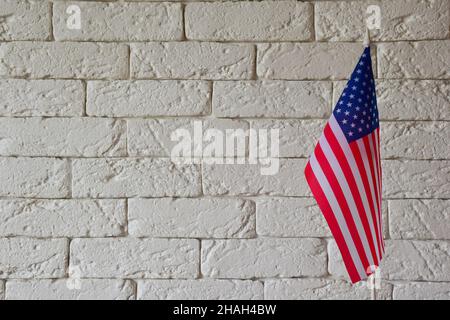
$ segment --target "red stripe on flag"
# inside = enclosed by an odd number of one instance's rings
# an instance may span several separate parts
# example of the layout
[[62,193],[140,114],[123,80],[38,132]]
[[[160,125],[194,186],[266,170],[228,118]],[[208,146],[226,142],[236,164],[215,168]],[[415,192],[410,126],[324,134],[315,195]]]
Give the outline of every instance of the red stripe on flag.
[[341,253],[343,260],[352,282],[353,283],[357,282],[361,280],[350,253],[335,216],[322,189],[313,172],[308,161],[305,170],[305,174],[306,180],[317,202],[319,207],[322,212],[335,239],[338,247]]

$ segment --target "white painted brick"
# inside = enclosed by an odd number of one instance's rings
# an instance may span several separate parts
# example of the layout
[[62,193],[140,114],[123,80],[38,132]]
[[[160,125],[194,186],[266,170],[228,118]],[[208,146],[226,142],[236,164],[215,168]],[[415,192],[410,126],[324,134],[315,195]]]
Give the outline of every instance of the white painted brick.
[[398,240],[393,240],[386,243],[386,258],[382,264],[382,275],[387,278],[393,280],[418,280],[441,281],[450,281],[450,242],[446,241],[420,241]]
[[383,239],[389,239],[389,218],[388,205],[388,201],[382,201],[382,227]]
[[450,180],[448,179],[450,172],[450,161],[417,161],[407,160],[403,161],[391,160],[385,160],[382,162],[383,170],[383,187],[385,196],[391,198],[450,198]]
[[[391,282],[383,281],[380,282],[380,287],[376,289],[375,290],[373,296],[374,300],[392,300],[393,292],[393,286]],[[361,283],[362,286],[367,285],[367,282],[363,282],[365,283]]]
[[256,199],[257,225],[257,235],[275,237],[329,237],[331,234],[324,218],[314,199],[308,198],[273,198],[269,199]]
[[3,181],[0,185],[0,196],[34,197],[51,198],[68,197],[70,188],[70,169],[69,164],[66,160],[45,158],[0,158],[0,181]]
[[34,80],[11,79],[7,80],[0,80],[0,95],[2,98],[0,102],[0,115],[5,116],[81,116],[83,113],[85,94],[83,85],[81,81],[67,80],[62,81],[56,80]]
[[390,43],[382,43],[377,45],[378,51],[378,76],[382,78],[392,78],[397,79],[401,78],[426,79],[450,79],[450,59],[448,59],[448,53],[450,50],[450,40],[441,41],[400,42]]
[[448,98],[450,95],[450,81],[428,80],[417,81],[413,80],[381,80],[377,82],[377,102],[379,107],[381,119],[398,120],[450,120],[450,105]]
[[47,280],[17,281],[8,281],[7,286],[7,300],[135,300],[134,285],[130,280],[90,279],[72,279]]
[[0,200],[0,236],[18,236],[41,237],[95,237],[118,236],[123,235],[126,224],[126,219],[125,202],[122,200],[48,200],[26,199],[13,199],[9,200]]
[[[210,195],[267,195],[298,196],[309,196],[310,192],[303,174],[306,164],[306,160],[302,159],[280,159],[279,164],[279,172],[273,175],[261,175],[261,165],[243,164],[203,164],[202,168],[203,176],[203,189],[205,194]],[[274,170],[276,169],[276,163],[272,162]],[[269,165],[263,167],[269,168]]]
[[65,276],[68,251],[68,241],[65,239],[42,240],[22,238],[0,238],[0,278],[4,279],[9,278],[21,279],[40,278],[59,278]]
[[[385,243],[386,247],[386,251],[381,264],[381,275],[383,279],[396,280],[414,280],[437,281],[450,281],[450,257],[448,253],[450,252],[450,242],[446,241],[421,241],[399,240],[387,240]],[[332,275],[341,277],[348,278],[341,256],[334,241],[329,243],[329,270]]]
[[[93,41],[141,41],[164,40],[181,40],[183,35],[182,14],[182,9],[180,4],[176,4],[160,3],[156,4],[134,3],[113,3],[66,2],[62,3],[55,3],[53,7],[53,24],[55,39],[58,41],[64,40]],[[80,30],[67,28],[67,20],[70,15],[65,12],[69,5],[77,5],[81,11],[82,25]]]
[[381,124],[381,153],[383,158],[429,159],[450,159],[450,149],[447,144],[448,139],[450,136],[450,122],[409,122],[403,121],[401,122],[390,122]]
[[50,156],[81,157],[86,156],[90,157],[101,156],[105,157],[114,156],[126,156],[126,125],[125,121],[118,120],[83,118],[8,118],[0,118],[0,155],[7,156]]
[[368,15],[365,11],[370,4],[375,4],[380,7],[381,15],[381,30],[377,30],[371,31],[371,39],[384,41],[415,40],[444,39],[448,36],[450,16],[449,15],[450,9],[448,0],[434,0],[430,1],[412,0],[385,0],[381,1],[330,1],[316,3],[315,8],[315,23],[316,39],[322,41],[358,41],[363,40],[366,26],[366,20]]
[[70,270],[77,269],[82,277],[93,278],[105,278],[109,277],[122,278],[197,278],[199,267],[199,245],[198,240],[176,239],[142,239],[118,238],[116,239],[76,239],[71,242],[71,251]]
[[168,159],[79,159],[73,161],[73,191],[74,197],[110,197],[114,198],[121,197],[134,197],[138,196],[147,197],[161,197],[168,196],[187,197],[200,195],[201,188],[200,175],[200,169],[198,165],[177,165],[173,163]]
[[138,281],[138,299],[141,300],[263,300],[263,284],[257,281],[237,280],[149,280],[141,281]]
[[0,23],[0,41],[33,40],[48,40],[51,35],[51,3],[22,0],[1,0],[0,3],[1,10]]
[[395,284],[393,292],[393,299],[396,300],[450,300],[450,283],[448,282],[435,283],[431,282],[411,282],[409,283],[401,283]]
[[275,79],[299,80],[330,79],[345,79],[349,77],[357,60],[363,51],[363,45],[358,43],[283,43],[283,44],[274,43],[270,44],[259,44],[257,52],[257,73],[260,78]]
[[229,41],[265,41],[269,40],[292,41],[301,41],[310,40],[313,35],[313,8],[311,4],[291,1],[281,3],[267,1],[263,2],[236,2],[214,3],[188,3],[185,8],[186,30],[187,39],[204,40]]
[[157,43],[135,44],[131,44],[131,74],[133,78],[170,79],[250,79],[253,75],[253,64],[255,52],[254,46],[243,44],[216,43],[196,42],[174,42],[172,43]]
[[392,239],[450,239],[450,200],[421,200],[412,199],[408,200],[389,200],[389,230]]
[[[372,290],[368,289],[367,284],[363,282],[353,285],[349,282],[340,280],[326,279],[295,279],[269,280],[265,281],[265,299],[272,300],[372,300]],[[377,300],[385,300],[391,298],[392,286],[388,284],[383,283],[381,288],[377,290]]]
[[214,82],[213,99],[213,112],[215,116],[222,117],[263,117],[286,118],[318,118],[327,117],[330,113],[330,100],[332,88],[330,82],[288,81],[269,81],[222,81]]
[[103,78],[109,78],[116,79],[128,77],[128,49],[126,45],[117,44],[97,43],[53,42],[12,42],[0,44],[0,76],[7,77],[48,78],[102,79]]
[[[379,116],[381,120],[450,120],[450,105],[447,98],[450,94],[450,82],[445,80],[376,80],[377,98],[377,102],[379,110]],[[336,104],[345,86],[345,81],[334,82],[333,99],[333,106]]]
[[203,198],[205,199],[130,199],[128,212],[129,220],[129,234],[136,237],[176,237],[199,238],[246,238],[255,236],[255,204],[251,201],[236,199]]
[[323,241],[319,239],[261,239],[237,240],[210,240],[202,241],[202,250],[201,255],[202,267],[201,269],[203,274],[208,277],[219,278],[239,278],[270,277],[279,277],[322,276],[326,274],[326,249]]
[[[209,129],[219,130],[225,138],[228,130],[243,130],[244,134],[249,129],[249,125],[246,121],[223,119],[179,119],[160,119],[138,120],[128,120],[128,151],[130,155],[143,156],[151,156],[170,157],[173,148],[182,141],[178,140],[172,141],[172,135],[178,130],[186,130],[191,134],[191,138],[194,139],[194,125],[201,125],[203,129],[203,134],[206,134]],[[194,147],[204,150],[197,141],[192,141],[191,155],[194,156]],[[206,141],[201,145],[205,147],[210,144],[210,141]],[[247,153],[247,146],[242,152]]]
[[[251,121],[251,127],[259,132],[259,130],[264,129],[270,132],[270,130],[277,129],[279,130],[279,157],[308,157],[313,151],[316,144],[322,133],[326,123],[326,121],[318,120],[257,120]],[[257,137],[252,136],[257,142]]]
[[211,87],[207,82],[203,81],[144,81],[89,81],[88,84],[87,114],[95,116],[127,117],[164,116],[184,116],[203,115],[209,113],[211,107],[210,103]]

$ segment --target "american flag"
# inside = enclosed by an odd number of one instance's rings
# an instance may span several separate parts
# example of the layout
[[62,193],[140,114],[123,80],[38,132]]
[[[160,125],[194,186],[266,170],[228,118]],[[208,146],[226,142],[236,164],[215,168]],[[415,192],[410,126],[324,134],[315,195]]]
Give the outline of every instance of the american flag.
[[306,178],[312,192],[329,226],[338,246],[348,273],[353,283],[365,279],[374,272],[381,260],[384,252],[384,242],[382,236],[381,197],[382,186],[380,152],[379,121],[375,89],[370,52],[370,48],[366,47],[341,95],[305,169]]

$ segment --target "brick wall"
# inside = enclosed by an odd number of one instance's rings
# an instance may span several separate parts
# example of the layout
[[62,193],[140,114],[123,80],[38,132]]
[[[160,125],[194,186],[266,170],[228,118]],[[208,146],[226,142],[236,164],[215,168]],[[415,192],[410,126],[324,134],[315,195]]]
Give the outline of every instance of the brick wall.
[[[0,0],[0,299],[89,299],[93,298],[112,299],[265,299],[370,299],[373,293],[362,284],[350,286],[334,241],[304,181],[303,170],[308,156],[362,49],[365,9],[370,2],[381,6],[382,29],[372,35],[381,122],[384,181],[383,212],[387,254],[382,266],[382,288],[377,291],[377,299],[450,298],[450,124],[450,4],[449,0],[313,1],[212,2],[180,1],[82,1],[78,2],[50,1]],[[173,164],[170,159],[170,132],[197,120],[214,128],[280,128],[280,173],[265,177],[252,165]],[[78,31],[67,28],[67,6],[76,4],[81,10],[82,27]]]

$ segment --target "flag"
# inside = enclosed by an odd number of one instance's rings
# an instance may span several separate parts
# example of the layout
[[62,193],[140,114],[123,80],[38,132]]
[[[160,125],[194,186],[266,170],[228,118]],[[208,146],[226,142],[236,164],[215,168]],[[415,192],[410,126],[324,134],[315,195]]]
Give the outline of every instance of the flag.
[[326,220],[335,239],[352,283],[365,279],[374,272],[381,260],[384,252],[384,243],[382,235],[381,194],[382,188],[380,152],[379,120],[370,52],[370,48],[366,46],[333,111],[315,148],[305,168],[305,176],[311,190]]

